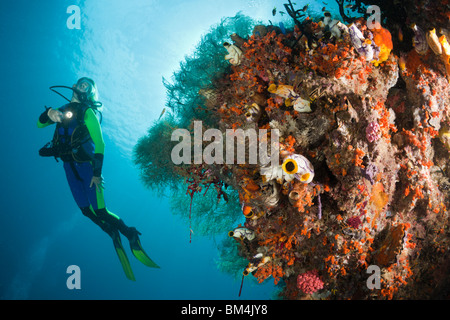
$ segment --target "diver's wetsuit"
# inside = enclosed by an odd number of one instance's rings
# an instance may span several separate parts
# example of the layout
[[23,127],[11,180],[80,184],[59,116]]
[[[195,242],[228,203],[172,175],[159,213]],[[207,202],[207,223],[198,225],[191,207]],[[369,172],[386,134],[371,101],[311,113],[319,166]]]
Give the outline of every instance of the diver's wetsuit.
[[[88,139],[82,144],[83,152],[89,154],[92,161],[82,162],[76,160],[72,154],[66,155],[61,157],[66,175],[73,197],[83,214],[89,218],[106,232],[111,235],[114,230],[118,230],[129,239],[133,234],[133,230],[125,225],[122,219],[107,210],[104,198],[104,193],[102,188],[97,189],[95,185],[90,186],[93,176],[101,177],[101,175],[105,145],[104,143],[100,124],[93,110],[79,103],[72,102],[57,109],[64,114],[74,111],[69,119],[63,119],[64,125],[58,124],[56,129],[60,139],[69,139],[74,130],[80,127],[80,123],[85,125],[87,129]],[[48,117],[47,110],[39,116],[38,125],[39,129],[55,123]]]

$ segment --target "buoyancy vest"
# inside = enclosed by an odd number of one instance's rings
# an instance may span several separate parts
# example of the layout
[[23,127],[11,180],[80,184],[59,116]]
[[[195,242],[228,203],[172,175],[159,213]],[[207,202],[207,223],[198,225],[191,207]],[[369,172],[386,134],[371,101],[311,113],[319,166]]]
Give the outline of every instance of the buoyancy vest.
[[54,157],[58,157],[65,162],[70,162],[74,161],[79,162],[85,162],[92,161],[94,157],[94,152],[95,146],[89,132],[84,120],[85,114],[89,108],[87,105],[78,103],[69,103],[58,109],[63,113],[63,121],[56,124],[56,126],[53,141],[53,146],[55,153]]

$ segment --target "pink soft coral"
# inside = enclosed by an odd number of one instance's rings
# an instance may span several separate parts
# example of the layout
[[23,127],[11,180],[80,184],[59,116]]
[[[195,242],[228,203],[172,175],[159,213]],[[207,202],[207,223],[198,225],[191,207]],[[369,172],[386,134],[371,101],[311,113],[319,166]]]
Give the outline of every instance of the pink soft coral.
[[377,140],[381,137],[381,133],[379,124],[376,122],[372,122],[367,126],[366,131],[366,137],[369,142],[372,142]]
[[325,284],[319,278],[317,270],[311,270],[313,271],[308,271],[302,274],[298,275],[297,282],[297,287],[306,294],[311,294],[323,288],[323,284]]

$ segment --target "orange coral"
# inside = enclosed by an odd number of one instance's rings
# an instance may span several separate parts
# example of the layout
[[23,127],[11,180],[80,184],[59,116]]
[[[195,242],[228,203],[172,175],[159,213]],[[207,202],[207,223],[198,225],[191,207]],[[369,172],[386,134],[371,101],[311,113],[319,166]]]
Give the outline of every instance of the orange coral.
[[373,35],[373,40],[375,43],[380,49],[379,58],[374,64],[376,66],[385,61],[389,58],[390,53],[393,48],[393,45],[391,33],[386,29],[378,25],[377,27],[371,30],[371,31]]
[[358,148],[356,148],[355,153],[355,157],[352,161],[352,163],[356,166],[358,166],[362,168],[366,168],[365,167],[362,163],[363,163],[363,160],[360,158],[364,157],[365,153],[365,152]]
[[296,192],[300,196],[293,202],[293,206],[297,208],[299,212],[305,212],[305,208],[313,205],[313,202],[314,190],[312,191],[310,190],[310,186],[307,184],[302,183],[298,181],[299,182],[295,181],[293,185],[293,188],[291,192]]
[[275,285],[279,283],[278,282],[283,276],[283,270],[280,266],[272,264],[274,263],[269,263],[267,264],[262,266],[256,271],[254,275],[258,280],[260,283],[267,279],[269,276],[273,276]]
[[382,211],[388,202],[389,200],[389,195],[384,192],[384,188],[382,183],[378,183],[373,186],[371,194],[370,201],[374,205],[378,212],[382,212]]
[[296,141],[294,137],[290,136],[288,136],[284,141],[284,146],[287,151],[291,153],[294,153],[295,151],[294,146]]

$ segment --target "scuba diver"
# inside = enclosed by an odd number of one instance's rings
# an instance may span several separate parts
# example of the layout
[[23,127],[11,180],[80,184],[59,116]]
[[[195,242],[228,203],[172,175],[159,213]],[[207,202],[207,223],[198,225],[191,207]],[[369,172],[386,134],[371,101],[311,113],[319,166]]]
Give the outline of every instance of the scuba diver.
[[[98,100],[98,93],[96,85],[92,79],[83,77],[72,87],[60,86],[54,86],[49,88],[66,99],[69,103],[57,109],[47,108],[40,116],[37,124],[40,129],[56,123],[53,140],[45,145],[39,152],[40,156],[58,158],[62,160],[67,180],[74,199],[83,214],[90,219],[111,237],[116,251],[127,278],[136,281],[122,243],[120,233],[129,240],[131,251],[136,258],[148,267],[159,268],[148,256],[142,248],[139,238],[140,232],[134,227],[128,227],[121,218],[109,211],[106,207],[104,197],[104,190],[102,172],[105,145],[102,134],[101,126],[97,114],[102,115],[99,109],[103,106]],[[68,99],[53,88],[65,88],[73,91],[72,100]]]

